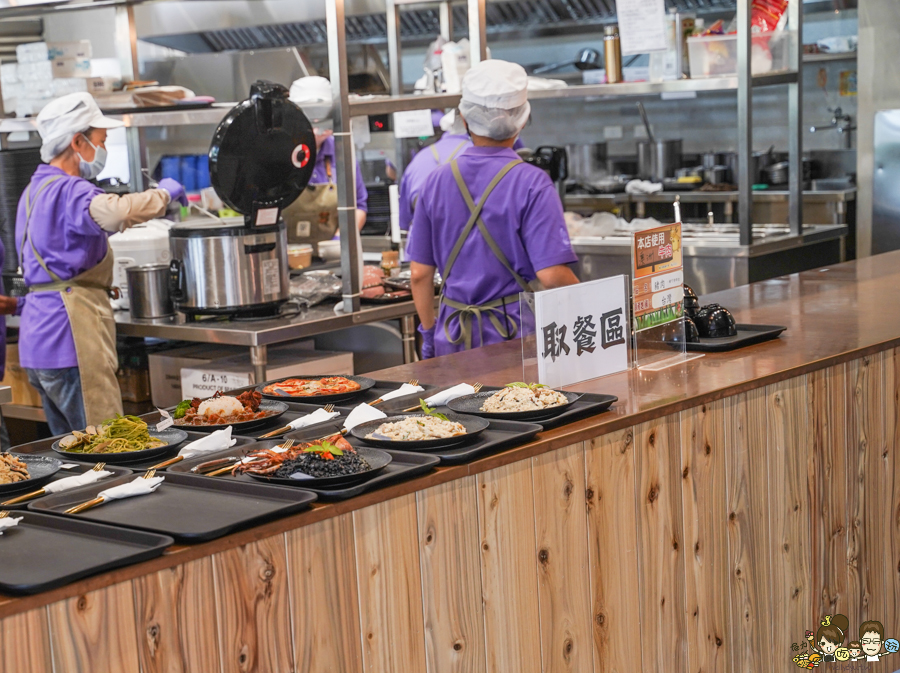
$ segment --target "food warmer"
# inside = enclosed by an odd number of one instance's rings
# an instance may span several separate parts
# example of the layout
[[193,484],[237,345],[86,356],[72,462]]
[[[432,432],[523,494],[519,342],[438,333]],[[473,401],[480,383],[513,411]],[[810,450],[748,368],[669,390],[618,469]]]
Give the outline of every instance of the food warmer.
[[316,151],[315,137],[309,121],[299,108],[288,100],[288,90],[280,85],[258,80],[251,88],[250,97],[233,108],[218,126],[209,149],[210,179],[216,193],[228,207],[244,215],[243,219],[195,219],[175,225],[170,232],[170,293],[177,309],[189,315],[212,314],[242,316],[273,315],[289,297],[289,274],[285,226],[280,211],[297,198],[309,182],[315,165]]

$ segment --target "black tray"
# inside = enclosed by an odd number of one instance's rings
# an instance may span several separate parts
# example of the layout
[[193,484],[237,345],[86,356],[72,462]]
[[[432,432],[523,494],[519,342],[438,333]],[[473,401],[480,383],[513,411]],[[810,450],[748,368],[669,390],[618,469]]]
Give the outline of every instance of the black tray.
[[768,325],[736,324],[737,335],[729,337],[715,338],[700,338],[700,342],[687,342],[686,346],[688,351],[707,352],[725,352],[777,338],[786,330],[787,326]]
[[64,510],[94,497],[102,490],[133,480],[131,475],[83,489],[78,493],[66,492],[49,496],[30,504],[29,509],[63,516],[68,519],[85,520],[150,531],[170,536],[180,543],[194,543],[216,539],[236,530],[294,513],[305,508],[316,499],[316,495],[304,489],[252,484],[237,484],[231,479],[210,478],[175,472],[166,472],[165,480],[153,494],[113,501],[75,515],[64,515]]
[[15,527],[6,530],[0,538],[0,591],[10,594],[33,594],[60,587],[84,577],[160,556],[174,541],[171,537],[84,521],[77,521],[30,511],[20,511],[13,515],[24,519]]
[[[185,445],[193,441],[206,437],[210,433],[191,431],[185,431],[188,437],[182,444],[166,449],[165,453],[122,465],[137,473],[177,455],[178,451]],[[34,442],[16,447],[16,452],[20,453],[49,456],[57,458],[62,457],[50,448],[51,444],[59,437],[55,437]],[[86,464],[91,467],[98,462],[107,462],[102,456],[91,454],[81,454],[88,460],[64,459],[63,464],[74,463]],[[238,441],[232,449],[236,448],[254,441],[252,437],[232,435]],[[157,412],[152,413],[158,416]]]
[[480,434],[476,441],[460,445],[427,451],[427,455],[439,458],[442,465],[451,465],[471,462],[486,455],[514,446],[525,444],[543,429],[541,425],[516,421],[503,421],[492,419],[484,419],[490,421],[490,426]]
[[[388,450],[385,452],[392,456],[392,462],[370,479],[350,486],[331,489],[313,488],[303,485],[303,489],[317,494],[320,500],[344,500],[395,482],[402,481],[429,472],[441,462],[439,456],[428,453],[416,453]],[[168,472],[177,472],[188,473],[195,465],[213,458],[208,456],[180,463],[168,468]],[[246,475],[233,476],[210,477],[210,479],[226,479],[239,484],[254,484],[268,488],[273,486],[257,481]],[[222,457],[228,452],[221,452]]]
[[[312,403],[320,405],[341,401],[352,400],[356,403],[366,391],[370,390],[377,382],[368,377],[338,374],[303,376],[302,375],[283,377],[265,382],[255,387],[265,399],[308,404]],[[283,396],[264,393],[264,388],[269,385],[289,379],[305,379],[309,380],[326,378],[340,376],[360,384],[361,389],[350,392],[309,397]],[[373,400],[378,398],[374,396]]]
[[[398,382],[396,381],[376,380],[374,386],[358,397],[341,403],[336,403],[336,410],[347,413],[360,403],[371,403],[379,399],[385,394],[398,389],[405,381]],[[389,400],[380,404],[376,407],[389,415],[393,412],[399,412],[414,405],[418,407],[420,398],[426,398],[436,390],[436,386],[420,382],[419,386],[425,389],[419,392]]]
[[187,431],[181,428],[171,427],[158,432],[153,425],[148,424],[151,437],[157,437],[168,442],[165,446],[124,453],[111,453],[97,454],[68,452],[58,448],[59,443],[64,436],[53,438],[50,448],[52,453],[45,455],[52,455],[65,461],[75,461],[96,463],[101,462],[118,465],[132,465],[149,460],[158,462],[160,456],[174,454],[179,446],[186,441]]
[[[190,430],[198,432],[210,433],[231,426],[233,433],[242,433],[266,425],[271,424],[277,428],[277,420],[281,418],[289,408],[286,402],[267,399],[261,401],[259,409],[265,410],[270,410],[276,412],[268,417],[239,422],[205,426],[187,425],[176,425],[172,427],[184,430]],[[167,411],[174,412],[174,407]]]
[[[276,421],[242,432],[242,436],[258,438],[267,433],[287,425],[292,421],[304,416],[308,415],[321,408],[324,405],[287,402],[288,410]],[[334,418],[308,427],[319,429],[320,436],[327,434],[332,426],[336,427],[335,432],[339,431],[343,424],[346,414],[342,414]],[[335,411],[339,411],[336,407]]]
[[[49,497],[47,496],[40,496],[32,500],[12,505],[3,505],[3,501],[27,494],[32,491],[38,490],[41,486],[31,488],[11,493],[6,493],[0,496],[0,510],[21,510],[26,509],[28,504],[36,501],[41,497]],[[67,477],[76,476],[92,469],[93,465],[84,463],[76,463],[64,462],[64,464],[76,466],[69,469],[61,469],[49,480],[44,485]],[[105,465],[104,470],[111,472],[111,476],[96,483],[103,483],[110,482],[119,477],[128,475],[134,472],[129,467]],[[70,492],[75,492],[93,485],[83,486],[70,490]]]
[[60,469],[63,462],[58,457],[42,456],[34,456],[30,454],[14,452],[9,453],[25,464],[30,477],[22,481],[0,484],[0,500],[40,488],[50,480]]
[[385,418],[364,422],[357,425],[350,430],[350,434],[366,444],[382,448],[388,448],[396,450],[416,450],[431,451],[443,448],[454,447],[475,442],[477,438],[489,425],[488,419],[447,412],[448,420],[460,423],[466,428],[466,434],[447,438],[409,441],[403,441],[387,439],[368,438],[367,435],[374,432],[382,423],[398,422],[410,417],[425,417],[420,413],[415,413],[389,416]]
[[[580,398],[565,411],[554,417],[528,422],[540,425],[545,430],[567,424],[588,417],[600,414],[608,410],[611,405],[618,401],[618,396],[592,393],[582,393]],[[500,390],[500,387],[483,386],[482,392]],[[441,412],[448,407],[442,407]],[[492,423],[497,419],[491,419]]]

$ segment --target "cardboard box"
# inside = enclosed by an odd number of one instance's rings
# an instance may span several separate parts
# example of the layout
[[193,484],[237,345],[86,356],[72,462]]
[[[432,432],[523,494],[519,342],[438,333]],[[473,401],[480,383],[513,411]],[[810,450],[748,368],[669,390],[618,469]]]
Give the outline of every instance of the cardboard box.
[[53,78],[89,78],[91,75],[91,68],[90,59],[74,58],[58,58],[51,61]]
[[60,58],[75,59],[92,59],[92,48],[90,40],[81,40],[79,41],[51,42],[42,42],[22,43],[15,48],[18,63],[30,63],[53,60]]
[[42,402],[39,392],[28,381],[27,372],[20,366],[18,344],[8,344],[6,348],[6,366],[4,378],[0,381],[0,385],[12,387],[12,404],[38,407],[42,407]]
[[[241,356],[225,358],[209,362],[202,365],[191,365],[181,368],[181,389],[184,400],[194,397],[209,397],[217,391],[234,389],[256,384],[254,370],[247,353]],[[307,348],[298,348],[292,344],[269,347],[266,380],[270,380],[292,376],[331,374],[353,374],[353,354],[348,352],[314,351]]]

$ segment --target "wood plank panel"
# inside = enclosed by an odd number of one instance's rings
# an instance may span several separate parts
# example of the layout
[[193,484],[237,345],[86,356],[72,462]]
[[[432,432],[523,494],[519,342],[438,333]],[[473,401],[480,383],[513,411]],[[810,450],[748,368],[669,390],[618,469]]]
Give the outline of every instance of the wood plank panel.
[[811,435],[809,431],[808,386],[806,375],[767,387],[767,403],[770,539],[772,598],[772,623],[773,631],[771,644],[776,666],[809,627],[812,611],[812,600],[810,584],[810,554],[808,464],[812,451]]
[[684,539],[681,494],[680,438],[678,414],[635,426],[635,479],[638,486],[636,495],[638,519],[641,589],[641,638],[643,671],[658,673],[681,673],[688,670],[684,583]]
[[728,529],[728,579],[730,599],[729,628],[732,658],[731,670],[735,673],[755,673],[768,670],[782,670],[781,666],[776,667],[772,648],[771,565],[769,554],[769,505],[767,442],[767,414],[765,389],[761,388],[725,399],[726,482]]
[[[885,506],[887,516],[885,585],[888,589],[885,593],[885,602],[884,624],[887,632],[900,633],[900,593],[893,588],[900,586],[900,515],[900,446],[900,349],[896,349],[886,354],[885,371],[885,428],[886,448],[889,473],[885,496],[889,501]],[[896,667],[900,667],[900,662],[894,662]]]
[[543,673],[589,672],[593,670],[591,623],[590,582],[585,499],[585,461],[583,444],[579,443],[532,458],[535,523]]
[[140,673],[140,666],[136,635],[137,631],[131,582],[125,582],[48,605],[54,671],[69,673],[96,673],[109,671],[117,673]]
[[290,622],[288,575],[284,535],[278,535],[217,554],[213,558],[215,577],[221,661],[223,673],[286,673],[294,670]]
[[417,538],[418,533],[415,496],[411,494],[406,496],[355,511],[353,517],[356,545],[357,579],[359,587],[360,619],[364,668],[368,671],[426,671],[420,572]]
[[486,665],[484,631],[476,490],[476,478],[472,476],[417,492],[418,542],[424,597],[424,617],[426,662],[428,673],[484,673]]
[[0,671],[31,673],[53,673],[47,613],[46,608],[39,608],[25,613],[8,617],[0,621]]
[[361,640],[358,614],[359,608],[356,573],[352,514],[346,514],[290,531],[286,535],[296,671],[307,673],[358,672],[362,670]]
[[725,471],[725,402],[718,401],[680,413],[682,471],[681,490],[684,524],[685,546],[685,593],[687,634],[690,671],[697,673],[725,672],[730,667],[730,643],[727,631],[728,615],[727,529]]
[[478,510],[482,573],[487,669],[488,673],[538,673],[541,669],[541,648],[537,573],[535,553],[534,508],[532,493],[532,470],[529,460],[505,466],[477,475]]
[[133,580],[135,609],[140,660],[143,673],[191,673],[195,671],[220,671],[214,584],[211,558],[204,558]]
[[641,632],[639,578],[639,562],[635,497],[634,443],[632,429],[602,435],[587,444],[585,453],[589,538],[594,667],[595,673],[629,673],[642,670],[642,648],[635,646],[634,634]]
[[846,403],[846,379],[845,368],[842,364],[812,373],[808,376],[810,403],[810,428],[813,454],[809,477],[810,509],[812,618],[821,620],[821,615],[848,614],[847,593],[848,574],[847,557],[847,533],[849,525],[847,509],[847,465],[848,447]]

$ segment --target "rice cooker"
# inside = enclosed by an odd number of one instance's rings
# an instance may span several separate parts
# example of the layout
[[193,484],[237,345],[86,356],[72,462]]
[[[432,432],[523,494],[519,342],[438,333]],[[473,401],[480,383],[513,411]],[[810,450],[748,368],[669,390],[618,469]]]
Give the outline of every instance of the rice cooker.
[[168,234],[171,253],[170,276],[170,295],[177,309],[186,314],[266,315],[275,313],[289,297],[289,274],[285,226],[280,211],[299,196],[311,178],[316,158],[315,137],[310,123],[299,107],[288,100],[288,90],[281,85],[259,80],[251,88],[250,97],[233,108],[218,126],[209,149],[210,181],[217,194],[228,207],[245,217],[234,219],[208,218],[187,221],[174,225]]
[[169,231],[172,222],[165,220],[151,220],[110,236],[108,240],[114,258],[114,268],[113,285],[121,290],[119,298],[111,300],[115,309],[129,309],[129,291],[126,271],[127,267],[155,264],[163,264],[168,265],[170,260]]

